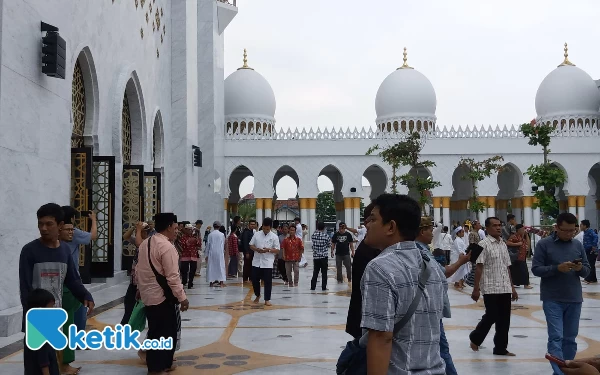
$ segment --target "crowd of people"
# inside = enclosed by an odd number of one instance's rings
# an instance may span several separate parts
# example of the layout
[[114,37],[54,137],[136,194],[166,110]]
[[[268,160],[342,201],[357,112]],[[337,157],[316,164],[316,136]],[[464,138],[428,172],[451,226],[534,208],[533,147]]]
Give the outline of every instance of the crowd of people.
[[[519,298],[517,287],[531,288],[528,278],[527,257],[530,253],[528,231],[509,214],[506,225],[497,217],[487,217],[483,226],[477,221],[454,227],[451,234],[448,227],[422,216],[419,204],[407,195],[383,194],[365,208],[365,226],[349,229],[343,222],[331,238],[322,222],[311,235],[314,268],[310,288],[313,292],[321,275],[321,290],[327,291],[328,257],[335,258],[337,283],[344,283],[343,268],[352,287],[346,330],[355,339],[354,345],[365,350],[365,357],[352,357],[363,364],[370,374],[457,374],[444,328],[443,319],[452,317],[447,283],[461,290],[470,285],[473,301],[483,298],[486,313],[469,336],[471,350],[479,351],[491,328],[495,325],[493,355],[516,356],[509,351],[511,304]],[[272,279],[279,278],[289,287],[301,287],[299,268],[306,266],[304,232],[298,217],[292,226],[266,218],[259,224],[251,219],[244,228],[239,217],[233,219],[228,231],[218,220],[202,235],[203,222],[179,222],[174,213],[160,213],[150,222],[141,222],[124,233],[124,239],[137,246],[130,273],[130,283],[125,296],[125,311],[121,324],[128,323],[137,301],[143,303],[148,325],[147,339],[172,338],[175,344],[171,350],[150,350],[137,353],[151,374],[163,374],[175,369],[174,354],[181,342],[181,312],[190,308],[185,289],[194,289],[194,278],[200,275],[202,259],[206,264],[206,277],[210,287],[225,287],[227,280],[241,278],[242,283],[251,283],[255,297],[254,302],[271,306]],[[600,361],[594,359],[574,360],[583,297],[581,283],[595,283],[595,264],[599,238],[586,219],[579,223],[574,214],[562,213],[557,218],[554,230],[535,243],[531,272],[541,278],[540,296],[548,325],[548,354],[567,362],[550,363],[555,374],[599,374]],[[89,244],[97,235],[94,212],[86,213],[92,221],[91,232],[84,232],[73,226],[79,213],[72,208],[50,203],[40,207],[37,214],[40,237],[22,248],[19,269],[20,288],[24,317],[28,309],[36,307],[61,307],[67,311],[69,324],[85,327],[85,316],[94,310],[93,298],[81,281],[78,269],[80,244]],[[81,368],[70,367],[76,353],[67,349],[56,354],[46,345],[37,352],[24,347],[25,374],[77,374]],[[343,352],[338,365],[343,367],[346,358]],[[582,233],[580,241],[576,236],[579,229]]]

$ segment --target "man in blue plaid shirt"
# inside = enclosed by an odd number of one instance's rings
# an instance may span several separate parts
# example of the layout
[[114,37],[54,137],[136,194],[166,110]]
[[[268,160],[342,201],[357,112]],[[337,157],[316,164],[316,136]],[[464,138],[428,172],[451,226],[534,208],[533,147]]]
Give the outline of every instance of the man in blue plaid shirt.
[[314,266],[313,275],[311,282],[311,290],[315,291],[319,271],[321,271],[322,279],[322,290],[326,292],[327,281],[328,261],[328,257],[331,244],[331,240],[329,236],[325,231],[325,224],[320,221],[317,225],[317,231],[314,232],[311,237],[312,241],[313,257]]

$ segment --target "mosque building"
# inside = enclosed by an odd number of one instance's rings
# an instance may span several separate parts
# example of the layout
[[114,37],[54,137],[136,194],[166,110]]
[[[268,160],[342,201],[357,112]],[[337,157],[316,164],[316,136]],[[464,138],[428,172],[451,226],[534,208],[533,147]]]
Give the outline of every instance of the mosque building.
[[[95,210],[98,218],[98,240],[82,250],[79,265],[84,282],[115,284],[126,280],[125,270],[132,261],[135,248],[122,238],[124,231],[139,221],[149,220],[158,212],[174,212],[182,220],[222,220],[236,214],[241,181],[253,175],[257,219],[272,215],[276,183],[285,175],[297,181],[301,220],[314,230],[318,177],[325,174],[333,183],[338,218],[353,226],[359,225],[363,175],[369,181],[371,198],[389,190],[391,169],[376,156],[364,156],[370,146],[396,141],[414,130],[426,136],[423,157],[436,163],[434,168],[413,171],[443,183],[431,192],[434,217],[445,222],[470,218],[466,203],[472,189],[457,166],[461,155],[478,159],[501,154],[507,164],[501,173],[479,184],[478,193],[490,205],[485,215],[505,216],[509,210],[527,225],[540,225],[540,211],[532,208],[532,186],[523,171],[543,159],[540,149],[528,145],[517,127],[439,128],[436,122],[437,99],[433,85],[423,74],[409,66],[406,54],[404,64],[385,79],[375,97],[376,128],[332,130],[307,129],[279,130],[275,122],[276,96],[267,80],[252,65],[245,52],[242,67],[224,79],[225,30],[239,12],[234,0],[89,0],[56,2],[3,2],[1,16],[0,121],[2,132],[0,139],[0,248],[3,256],[0,265],[0,337],[17,333],[21,326],[21,305],[17,291],[20,248],[38,236],[35,212],[44,203],[70,204],[80,211]],[[566,171],[568,179],[558,192],[561,209],[573,212],[597,225],[596,187],[600,177],[597,146],[600,97],[597,84],[586,72],[569,62],[566,52],[564,61],[542,81],[535,99],[538,121],[557,125],[551,156],[555,166]],[[44,74],[42,67],[43,39],[58,36],[65,40],[64,62],[56,76]],[[90,223],[81,219],[75,226],[85,230]]]

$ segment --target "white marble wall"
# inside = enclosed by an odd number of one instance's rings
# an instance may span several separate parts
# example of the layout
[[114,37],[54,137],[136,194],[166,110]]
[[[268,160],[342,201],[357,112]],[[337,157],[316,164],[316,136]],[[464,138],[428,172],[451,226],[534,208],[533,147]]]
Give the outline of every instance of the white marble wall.
[[[0,73],[0,161],[0,250],[3,256],[0,265],[0,311],[19,305],[18,286],[18,258],[22,246],[38,236],[35,213],[39,206],[52,201],[61,204],[69,204],[70,187],[71,84],[74,65],[81,51],[86,49],[90,64],[84,68],[86,79],[86,96],[90,97],[85,135],[87,143],[95,146],[94,155],[118,155],[117,176],[120,176],[120,133],[122,100],[127,83],[132,76],[137,76],[137,88],[141,105],[132,108],[132,114],[137,113],[138,125],[134,142],[136,161],[145,165],[147,170],[151,170],[152,126],[155,114],[160,110],[164,126],[165,144],[170,144],[171,104],[170,77],[171,72],[170,39],[172,34],[171,1],[157,0],[153,5],[154,10],[147,24],[145,16],[149,3],[136,9],[134,1],[95,1],[75,2],[64,0],[56,0],[51,2],[4,2],[2,6],[1,44],[2,50]],[[67,44],[67,76],[64,80],[47,77],[41,73],[41,41],[40,20],[58,27]],[[121,188],[116,187],[115,237],[116,272],[120,269],[120,220]],[[162,25],[166,25],[166,33],[161,44],[159,32],[151,31],[156,7],[163,8]],[[165,202],[168,206],[171,200],[165,196]],[[88,82],[93,74],[95,83]],[[167,155],[167,170],[171,167]],[[144,29],[144,39],[140,33],[140,29]]]

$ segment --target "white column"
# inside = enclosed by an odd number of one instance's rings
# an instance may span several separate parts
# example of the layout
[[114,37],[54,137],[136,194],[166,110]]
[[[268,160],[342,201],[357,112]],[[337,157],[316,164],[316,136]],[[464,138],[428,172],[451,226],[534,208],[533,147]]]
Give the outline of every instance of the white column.
[[224,225],[228,230],[229,225],[229,221],[228,219],[229,215],[228,210],[229,206],[229,202],[227,198],[226,198],[222,201],[224,201],[224,208],[223,213],[224,213],[222,225]]
[[257,230],[262,224],[263,218],[263,206],[264,200],[261,198],[257,198],[255,200],[256,208],[256,212]]
[[538,208],[532,210],[533,218],[533,225],[537,227],[541,226],[541,214],[539,206]]
[[479,222],[484,223],[486,218],[487,218],[487,213],[485,208],[484,211],[478,213],[478,218]]
[[450,205],[450,197],[442,197],[442,216],[443,224],[444,226],[448,226],[449,230],[451,230],[451,226]]
[[532,208],[530,207],[524,207],[523,209],[523,213],[524,219],[523,217],[524,225],[528,226],[532,226],[533,224],[533,215]]
[[441,221],[442,214],[441,216],[441,207],[434,207],[434,220],[437,224],[438,223]]
[[353,227],[352,220],[353,222],[352,209],[352,203],[353,205],[352,199],[354,198],[344,198],[344,220],[341,220],[345,222],[347,226],[352,227]]
[[358,206],[353,208],[353,224],[352,228],[358,228],[360,225],[360,198],[356,198]]
[[512,211],[513,215],[515,215],[515,219],[517,223],[522,223],[523,221],[523,217],[522,208],[513,208]]
[[585,218],[585,196],[578,196],[577,199],[577,208],[578,214],[577,216],[579,221],[584,220]]
[[310,243],[311,241],[311,237],[312,233],[316,230],[316,205],[317,199],[315,198],[309,198],[308,201],[308,219],[306,223],[308,231],[308,235],[307,242]]
[[496,216],[495,209],[494,207],[488,207],[487,210],[487,217],[494,217]]

